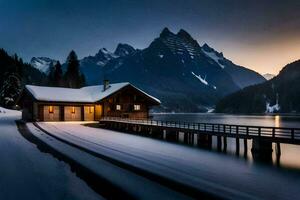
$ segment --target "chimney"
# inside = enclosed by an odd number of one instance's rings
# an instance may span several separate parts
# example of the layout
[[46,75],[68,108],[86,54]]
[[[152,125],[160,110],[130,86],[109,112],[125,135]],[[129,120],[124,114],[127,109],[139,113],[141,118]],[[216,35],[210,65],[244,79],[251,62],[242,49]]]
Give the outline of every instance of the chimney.
[[105,79],[103,82],[103,91],[105,91],[110,87],[109,84],[109,80]]

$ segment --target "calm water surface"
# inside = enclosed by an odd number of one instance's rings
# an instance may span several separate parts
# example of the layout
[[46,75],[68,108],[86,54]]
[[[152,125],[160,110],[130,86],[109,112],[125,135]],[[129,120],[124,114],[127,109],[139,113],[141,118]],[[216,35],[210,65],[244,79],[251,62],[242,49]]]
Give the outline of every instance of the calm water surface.
[[[232,124],[243,125],[264,126],[279,127],[300,128],[300,116],[284,115],[237,115],[217,114],[212,114],[194,113],[190,114],[153,114],[153,120],[174,121],[202,123],[209,123]],[[281,144],[281,150],[282,152],[280,157],[277,157],[275,153],[275,145],[273,146],[272,165],[277,166],[283,168],[291,168],[300,171],[300,145]],[[241,159],[246,159],[250,163],[254,163],[253,158],[251,153],[251,149],[252,141],[248,139],[248,149],[245,155],[243,143],[241,139],[240,144],[240,155]],[[235,155],[236,151],[236,146],[235,139],[228,138],[227,151],[227,155]],[[217,146],[216,137],[213,137],[213,149],[216,150]]]

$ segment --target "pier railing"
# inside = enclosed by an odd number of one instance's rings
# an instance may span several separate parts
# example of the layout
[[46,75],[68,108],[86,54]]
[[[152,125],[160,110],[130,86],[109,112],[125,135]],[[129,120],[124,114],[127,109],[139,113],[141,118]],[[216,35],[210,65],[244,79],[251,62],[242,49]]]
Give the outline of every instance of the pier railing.
[[219,136],[217,135],[239,138],[247,138],[249,139],[257,137],[263,137],[271,139],[278,142],[297,144],[300,144],[300,128],[273,127],[261,126],[236,125],[232,124],[224,124],[202,123],[183,122],[173,121],[164,121],[148,119],[133,119],[113,117],[103,117],[100,121],[105,121],[125,123],[131,124],[151,126],[152,127],[159,127],[167,129],[173,129],[179,131],[191,131],[197,134],[200,133],[204,133]]

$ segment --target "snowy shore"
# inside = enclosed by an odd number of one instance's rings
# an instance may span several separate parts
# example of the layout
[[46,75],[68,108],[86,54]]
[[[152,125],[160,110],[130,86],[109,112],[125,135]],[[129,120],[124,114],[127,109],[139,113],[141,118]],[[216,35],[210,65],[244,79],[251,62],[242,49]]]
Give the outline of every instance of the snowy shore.
[[78,178],[75,174],[71,172],[70,167],[66,164],[56,159],[51,155],[40,152],[35,145],[24,139],[18,131],[15,121],[21,118],[21,113],[17,111],[9,110],[0,107],[0,158],[1,162],[0,169],[0,199],[29,199],[33,200],[42,199],[46,200],[59,199],[70,199],[74,200],[81,199],[101,199],[103,198],[96,193],[83,181]]

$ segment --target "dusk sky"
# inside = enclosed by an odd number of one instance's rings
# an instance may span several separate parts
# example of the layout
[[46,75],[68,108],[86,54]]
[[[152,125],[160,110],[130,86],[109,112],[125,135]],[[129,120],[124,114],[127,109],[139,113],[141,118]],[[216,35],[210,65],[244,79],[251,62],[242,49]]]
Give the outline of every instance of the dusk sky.
[[300,0],[264,0],[260,1],[252,0],[178,0],[174,1],[166,0],[153,0],[149,1],[135,0],[120,0],[116,1],[104,0],[81,0],[0,0],[0,47],[12,53],[16,53],[29,62],[32,56],[44,56],[64,61],[71,49],[75,50],[80,58],[89,55],[94,55],[100,48],[105,47],[113,52],[118,43],[127,43],[137,48],[146,48],[154,38],[158,36],[163,27],[168,27],[171,31],[176,32],[181,28],[187,30],[201,45],[207,43],[218,51],[222,51],[224,55],[235,63],[255,70],[261,73],[272,73],[277,74],[282,67],[292,61],[300,59]]

